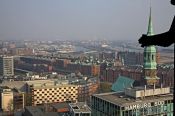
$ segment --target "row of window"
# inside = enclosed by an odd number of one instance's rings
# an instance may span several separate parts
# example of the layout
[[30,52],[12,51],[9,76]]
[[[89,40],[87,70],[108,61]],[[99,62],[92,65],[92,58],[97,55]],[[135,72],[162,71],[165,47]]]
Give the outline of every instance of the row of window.
[[55,93],[65,92],[63,93],[67,92],[71,92],[69,93],[74,92],[78,92],[76,90],[72,89],[68,90],[63,90],[59,91],[61,90],[53,91],[48,91],[50,90],[42,91],[38,91],[33,93],[35,94],[48,93],[53,93],[57,94]]

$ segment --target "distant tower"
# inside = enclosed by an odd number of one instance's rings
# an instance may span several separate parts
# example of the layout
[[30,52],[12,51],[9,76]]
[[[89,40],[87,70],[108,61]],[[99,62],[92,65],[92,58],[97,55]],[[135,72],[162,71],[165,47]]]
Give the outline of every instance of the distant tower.
[[0,56],[0,76],[13,76],[14,74],[14,66],[13,57],[11,56]]
[[[145,80],[147,85],[151,85],[158,84],[158,80],[159,78],[157,76],[157,68],[156,55],[157,57],[156,53],[157,55],[156,47],[153,45],[151,45],[144,48],[144,72]],[[153,28],[151,16],[151,7],[150,10],[150,14],[149,18],[148,29],[147,36],[151,36],[154,35],[153,32]]]

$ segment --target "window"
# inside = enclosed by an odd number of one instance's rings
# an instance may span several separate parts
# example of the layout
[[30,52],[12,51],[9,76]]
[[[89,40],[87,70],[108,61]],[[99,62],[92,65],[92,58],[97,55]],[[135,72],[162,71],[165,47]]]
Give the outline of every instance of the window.
[[152,55],[152,60],[154,60],[154,55]]
[[150,54],[148,52],[148,61],[150,61]]

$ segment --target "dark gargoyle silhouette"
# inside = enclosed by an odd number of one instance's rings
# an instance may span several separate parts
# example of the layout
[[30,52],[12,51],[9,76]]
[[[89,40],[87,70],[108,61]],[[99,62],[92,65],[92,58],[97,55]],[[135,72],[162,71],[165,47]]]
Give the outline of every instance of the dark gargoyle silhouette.
[[[141,45],[141,47],[152,45],[162,46],[163,47],[167,47],[171,45],[175,42],[175,16],[172,23],[172,24],[169,30],[170,31],[168,31],[164,33],[150,36],[148,36],[145,34],[143,34],[141,38],[138,40]],[[171,0],[171,4],[174,5],[175,5],[175,0]]]

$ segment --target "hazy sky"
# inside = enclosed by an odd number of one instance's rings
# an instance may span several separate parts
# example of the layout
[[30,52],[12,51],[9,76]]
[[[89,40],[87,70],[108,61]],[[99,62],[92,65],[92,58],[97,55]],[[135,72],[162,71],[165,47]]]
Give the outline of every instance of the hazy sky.
[[[147,32],[148,17],[149,15],[150,0],[0,0],[0,39],[27,39],[34,40],[38,39],[43,40],[68,39],[66,40],[75,39],[103,39],[118,40],[125,39],[134,40],[138,40],[142,34]],[[175,6],[170,5],[170,0],[152,0],[152,12],[154,31],[156,33],[160,33],[164,32],[168,30],[175,14]]]

